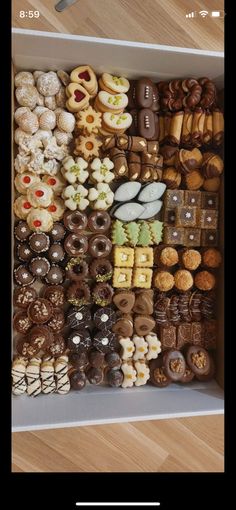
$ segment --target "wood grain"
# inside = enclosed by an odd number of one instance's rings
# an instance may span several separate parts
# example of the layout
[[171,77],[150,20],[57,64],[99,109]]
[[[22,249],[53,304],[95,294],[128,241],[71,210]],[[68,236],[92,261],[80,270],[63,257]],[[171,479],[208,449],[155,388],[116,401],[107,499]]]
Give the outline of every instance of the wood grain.
[[[205,49],[219,51],[223,51],[224,37],[224,19],[211,18],[208,14],[205,18],[199,16],[191,19],[185,17],[187,13],[206,9],[205,1],[171,0],[80,0],[62,13],[58,13],[54,8],[57,0],[13,0],[13,26],[28,29],[50,31],[118,39],[122,39],[175,46]],[[207,7],[208,13],[212,10],[224,10],[224,2],[220,0],[207,0]],[[37,19],[20,18],[19,14],[21,10],[39,10],[41,16]]]
[[13,433],[13,448],[12,471],[17,472],[220,472],[224,472],[223,449],[223,416],[209,416],[180,419],[105,425],[54,430]]

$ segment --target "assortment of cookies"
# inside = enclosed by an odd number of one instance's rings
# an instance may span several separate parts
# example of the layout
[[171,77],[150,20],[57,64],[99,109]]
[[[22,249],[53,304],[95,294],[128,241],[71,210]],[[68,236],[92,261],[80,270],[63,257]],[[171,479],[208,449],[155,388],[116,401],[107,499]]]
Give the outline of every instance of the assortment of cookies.
[[71,390],[78,391],[91,384],[125,388],[138,387],[149,383],[162,388],[173,382],[190,383],[194,378],[206,382],[215,375],[214,354],[217,343],[217,318],[216,307],[218,272],[222,259],[218,246],[219,192],[223,170],[222,149],[224,130],[223,114],[219,107],[215,84],[208,78],[176,80],[156,83],[146,77],[134,80],[104,72],[98,77],[90,65],[81,65],[71,71],[19,71],[15,77],[15,187],[14,213],[16,220],[14,229],[15,253],[13,305],[15,309],[13,325],[16,334],[12,367],[12,391],[14,395],[66,394]]

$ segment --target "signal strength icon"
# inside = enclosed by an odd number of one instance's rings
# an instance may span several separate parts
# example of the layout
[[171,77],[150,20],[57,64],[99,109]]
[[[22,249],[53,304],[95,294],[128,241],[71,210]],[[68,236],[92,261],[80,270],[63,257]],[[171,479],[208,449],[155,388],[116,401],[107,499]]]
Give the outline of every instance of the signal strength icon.
[[203,18],[207,16],[208,15],[208,11],[202,10],[203,11],[199,11],[200,16],[204,17]]
[[197,12],[195,11],[192,12],[187,14],[186,13],[186,18],[193,18],[197,16]]

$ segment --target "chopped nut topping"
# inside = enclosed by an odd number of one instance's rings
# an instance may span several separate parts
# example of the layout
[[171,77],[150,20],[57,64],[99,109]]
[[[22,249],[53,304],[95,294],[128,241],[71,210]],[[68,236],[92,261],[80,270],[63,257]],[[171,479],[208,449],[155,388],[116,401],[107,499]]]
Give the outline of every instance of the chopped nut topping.
[[207,362],[205,354],[201,351],[198,351],[198,352],[191,355],[191,358],[193,363],[197,368],[201,369],[205,367]]
[[157,382],[160,383],[167,381],[167,379],[163,371],[163,368],[156,368],[154,371],[154,377]]
[[171,371],[177,373],[181,373],[183,370],[183,364],[182,360],[178,359],[173,359],[175,360],[170,360],[169,366]]

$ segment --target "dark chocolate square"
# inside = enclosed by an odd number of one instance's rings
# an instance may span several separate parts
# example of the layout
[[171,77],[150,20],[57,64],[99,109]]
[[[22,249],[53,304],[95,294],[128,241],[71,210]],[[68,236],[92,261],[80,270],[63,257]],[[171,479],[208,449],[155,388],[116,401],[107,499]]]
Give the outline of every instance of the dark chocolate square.
[[213,319],[212,320],[204,321],[203,324],[203,331],[204,345],[205,349],[209,350],[214,349],[216,348],[217,332],[217,321]]
[[185,205],[197,207],[201,207],[201,191],[197,191],[185,190],[184,194],[185,204]]
[[165,208],[164,211],[164,216],[163,218],[164,224],[169,225],[175,225],[175,221],[176,217],[175,209]]
[[202,209],[215,209],[217,210],[219,206],[219,197],[218,193],[212,192],[202,192],[201,195],[202,196],[201,205]]
[[188,228],[184,229],[184,245],[188,247],[199,246],[201,245],[201,229],[197,228]]
[[192,322],[191,325],[191,343],[195,345],[201,345],[203,348],[204,344],[202,336],[202,323],[200,322]]
[[205,247],[205,246],[209,247],[218,246],[218,231],[216,230],[210,230],[205,229],[201,230],[201,245]]
[[200,227],[203,229],[217,229],[218,223],[218,211],[211,209],[202,209],[200,212]]
[[164,326],[163,324],[163,326],[159,326],[159,332],[161,344],[162,351],[163,351],[170,348],[175,348],[176,346],[176,327],[171,325]]
[[183,205],[184,203],[184,190],[172,190],[168,189],[165,193],[165,205],[167,208],[171,208]]
[[181,349],[185,344],[191,343],[191,323],[181,323],[177,328],[177,338],[176,345],[177,349]]
[[176,207],[176,226],[181,227],[196,227],[197,225],[197,216],[198,208],[196,207],[186,206]]
[[182,228],[172,227],[166,226],[164,228],[163,241],[165,244],[176,245],[180,245],[178,244],[184,245],[184,229]]

